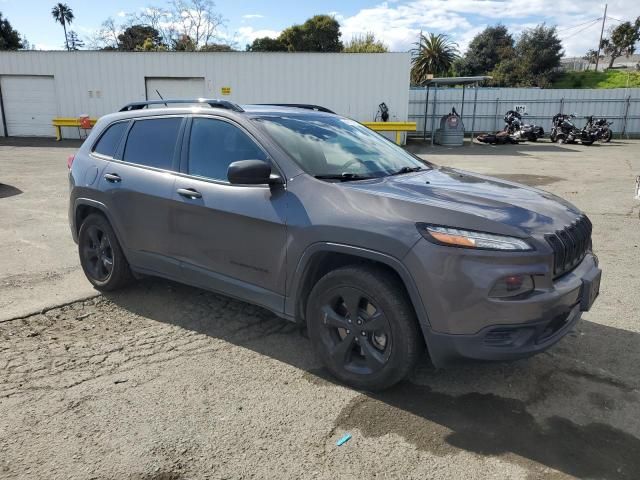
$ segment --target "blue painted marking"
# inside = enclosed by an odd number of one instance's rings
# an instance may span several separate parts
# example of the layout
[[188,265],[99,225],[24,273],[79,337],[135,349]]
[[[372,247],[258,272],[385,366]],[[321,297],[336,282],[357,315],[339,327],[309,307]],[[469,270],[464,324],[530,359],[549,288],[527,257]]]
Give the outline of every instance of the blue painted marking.
[[350,434],[345,434],[342,438],[337,441],[336,444],[337,446],[341,446],[347,442],[352,438],[352,435]]

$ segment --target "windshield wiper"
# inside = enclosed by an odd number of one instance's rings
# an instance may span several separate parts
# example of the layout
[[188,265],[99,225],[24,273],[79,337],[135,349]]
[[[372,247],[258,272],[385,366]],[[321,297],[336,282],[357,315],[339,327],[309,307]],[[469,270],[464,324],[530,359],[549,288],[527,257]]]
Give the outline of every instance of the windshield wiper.
[[406,167],[403,167],[397,171],[390,174],[391,175],[397,175],[415,172],[423,170],[423,167],[419,166],[413,167],[404,166]]
[[344,172],[340,174],[333,174],[315,175],[314,177],[318,179],[325,180],[338,180],[343,181],[362,180],[371,179],[376,177],[360,175],[361,174]]

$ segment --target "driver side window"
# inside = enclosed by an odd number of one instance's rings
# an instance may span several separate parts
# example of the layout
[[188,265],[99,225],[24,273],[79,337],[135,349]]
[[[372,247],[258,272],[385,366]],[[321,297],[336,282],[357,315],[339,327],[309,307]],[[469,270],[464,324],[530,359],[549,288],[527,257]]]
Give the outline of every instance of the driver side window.
[[241,160],[267,160],[266,154],[250,137],[237,127],[225,121],[209,118],[195,117],[192,122],[189,144],[188,157],[188,174],[218,180],[227,181],[227,169],[231,163]]

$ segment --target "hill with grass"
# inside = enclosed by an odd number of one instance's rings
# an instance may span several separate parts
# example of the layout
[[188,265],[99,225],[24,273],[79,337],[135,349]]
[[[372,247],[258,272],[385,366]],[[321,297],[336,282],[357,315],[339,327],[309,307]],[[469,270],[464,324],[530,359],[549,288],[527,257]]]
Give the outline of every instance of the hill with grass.
[[575,72],[564,72],[552,83],[552,88],[599,88],[603,89],[614,88],[627,88],[640,87],[640,72],[625,70],[609,70],[602,72],[589,71]]

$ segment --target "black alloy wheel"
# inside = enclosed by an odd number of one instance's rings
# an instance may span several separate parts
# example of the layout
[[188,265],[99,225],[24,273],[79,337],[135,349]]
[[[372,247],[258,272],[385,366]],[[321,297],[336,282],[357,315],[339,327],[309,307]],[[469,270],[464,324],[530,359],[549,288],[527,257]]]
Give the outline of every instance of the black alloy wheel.
[[393,345],[389,321],[382,310],[374,304],[366,294],[357,288],[344,286],[334,289],[322,307],[322,319],[323,327],[321,335],[322,342],[329,353],[329,357],[335,368],[339,368],[357,374],[373,374],[379,372],[388,362]]
[[353,387],[368,390],[381,390],[391,386],[407,377],[424,351],[424,341],[413,306],[399,278],[389,271],[374,265],[359,264],[343,266],[331,271],[317,281],[308,298],[306,318],[310,340],[319,357],[330,372],[341,381]]
[[87,229],[81,247],[83,262],[92,278],[100,282],[106,282],[113,272],[114,260],[113,250],[108,236],[98,225],[90,225]]
[[100,291],[110,291],[118,289],[128,284],[134,278],[114,231],[106,217],[97,213],[87,215],[80,227],[78,237],[78,246],[81,266],[88,280]]

